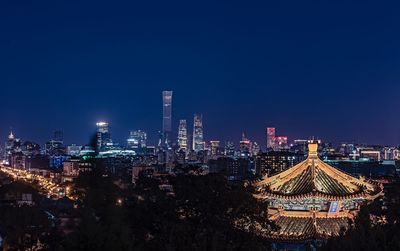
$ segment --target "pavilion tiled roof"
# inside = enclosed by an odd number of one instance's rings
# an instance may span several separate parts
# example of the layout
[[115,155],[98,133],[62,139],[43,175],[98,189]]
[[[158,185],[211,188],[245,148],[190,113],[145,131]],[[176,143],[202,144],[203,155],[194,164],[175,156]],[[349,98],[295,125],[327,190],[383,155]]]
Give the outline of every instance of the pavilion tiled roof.
[[285,217],[280,217],[274,221],[277,229],[267,234],[271,238],[275,238],[292,240],[297,239],[299,240],[317,237],[325,238],[338,235],[342,231],[348,230],[349,225],[349,219],[344,217],[338,218],[315,218]]
[[379,193],[382,189],[377,185],[367,181],[363,178],[357,178],[343,172],[327,164],[318,158],[317,151],[317,144],[309,144],[309,155],[307,159],[293,167],[285,171],[270,177],[265,176],[263,179],[255,184],[258,193],[265,193],[271,195],[294,196],[308,194],[320,194],[334,196],[350,196],[358,194],[374,195]]

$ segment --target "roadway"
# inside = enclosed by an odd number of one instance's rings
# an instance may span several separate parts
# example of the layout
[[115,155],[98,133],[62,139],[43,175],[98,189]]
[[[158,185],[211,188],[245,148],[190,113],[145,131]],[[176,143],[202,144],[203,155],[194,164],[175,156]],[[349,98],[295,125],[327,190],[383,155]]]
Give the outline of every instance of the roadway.
[[65,196],[69,197],[70,190],[69,187],[65,187],[59,184],[57,184],[50,178],[44,176],[29,172],[28,170],[19,169],[8,167],[9,166],[0,165],[0,171],[4,173],[10,177],[15,180],[21,180],[36,186],[40,193],[45,194],[48,198],[55,199],[63,198]]

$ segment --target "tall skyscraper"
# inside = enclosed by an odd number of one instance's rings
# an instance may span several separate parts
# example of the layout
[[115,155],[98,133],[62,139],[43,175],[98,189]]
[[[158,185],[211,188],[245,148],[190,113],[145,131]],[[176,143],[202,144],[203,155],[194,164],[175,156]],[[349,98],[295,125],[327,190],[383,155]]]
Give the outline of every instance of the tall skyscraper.
[[164,91],[162,92],[163,104],[163,117],[162,140],[161,145],[169,146],[169,138],[171,133],[172,127],[172,98],[173,92],[171,91]]
[[274,128],[268,128],[266,129],[267,135],[267,149],[275,149],[275,137],[276,129]]
[[109,124],[106,122],[98,122],[97,124],[96,122],[97,130],[97,150],[100,151],[105,149],[107,145],[109,145],[112,143],[111,138],[109,131]]
[[188,148],[188,141],[187,128],[187,124],[186,120],[180,120],[178,131],[178,141],[179,151],[182,151],[187,152]]
[[193,135],[193,149],[195,152],[204,151],[203,129],[202,114],[195,114],[194,116]]

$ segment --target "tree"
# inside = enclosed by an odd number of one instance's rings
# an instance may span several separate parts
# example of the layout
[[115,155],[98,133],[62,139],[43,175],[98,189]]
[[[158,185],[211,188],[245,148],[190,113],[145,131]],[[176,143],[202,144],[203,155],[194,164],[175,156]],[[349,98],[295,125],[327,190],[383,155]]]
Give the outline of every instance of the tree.
[[400,241],[397,237],[400,233],[400,213],[400,194],[397,193],[400,188],[400,184],[399,180],[395,180],[394,182],[385,186],[385,197],[380,200],[376,200],[372,203],[362,207],[352,227],[340,236],[328,240],[327,243],[320,248],[322,250],[388,250],[400,250]]
[[[162,250],[243,250],[253,249],[258,250],[268,250],[269,244],[255,235],[244,232],[234,226],[235,219],[242,217],[250,217],[255,220],[264,209],[243,186],[230,186],[224,176],[217,174],[203,176],[181,175],[170,178],[169,182],[174,187],[174,197],[159,190],[158,183],[151,179],[142,179],[133,192],[142,198],[133,204],[129,208],[131,225],[137,238],[145,242],[140,244],[147,249]],[[265,218],[261,217],[262,221],[266,222]]]
[[91,172],[80,175],[76,183],[76,187],[81,197],[80,212],[81,210],[81,221],[79,225],[78,230],[74,233],[61,245],[63,249],[68,250],[132,250],[132,234],[127,224],[125,208],[117,204],[118,196],[121,192],[118,187],[114,185],[112,177],[107,175],[104,169],[97,160],[92,160],[96,162],[96,168]]

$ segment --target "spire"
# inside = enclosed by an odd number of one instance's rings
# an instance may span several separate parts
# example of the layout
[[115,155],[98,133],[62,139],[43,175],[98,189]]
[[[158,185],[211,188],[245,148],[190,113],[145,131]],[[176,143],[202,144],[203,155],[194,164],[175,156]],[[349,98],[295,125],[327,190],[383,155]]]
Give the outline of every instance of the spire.
[[9,140],[14,140],[15,139],[15,135],[14,137],[13,133],[11,128],[10,133],[8,137]]

